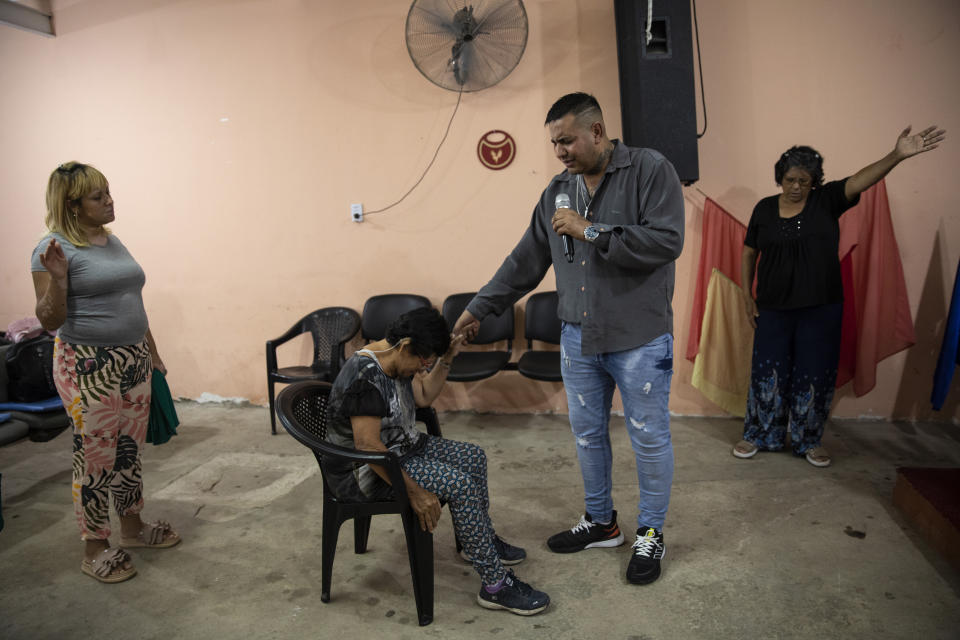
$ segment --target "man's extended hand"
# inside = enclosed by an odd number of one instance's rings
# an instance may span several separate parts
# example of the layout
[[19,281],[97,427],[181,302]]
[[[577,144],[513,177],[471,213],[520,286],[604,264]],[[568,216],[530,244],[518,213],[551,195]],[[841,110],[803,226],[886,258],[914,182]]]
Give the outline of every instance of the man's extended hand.
[[476,319],[470,312],[465,310],[456,322],[452,330],[453,335],[463,335],[466,341],[468,342],[475,338],[479,329],[479,323]]

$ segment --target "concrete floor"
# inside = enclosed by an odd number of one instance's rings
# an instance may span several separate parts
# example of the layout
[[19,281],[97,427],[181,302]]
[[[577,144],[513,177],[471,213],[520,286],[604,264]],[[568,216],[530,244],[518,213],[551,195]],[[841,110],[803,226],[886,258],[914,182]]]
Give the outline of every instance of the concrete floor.
[[[960,577],[917,536],[890,500],[897,466],[960,466],[960,430],[956,426],[831,422],[824,442],[834,455],[834,466],[820,470],[791,455],[767,453],[742,462],[728,452],[741,431],[738,419],[673,419],[676,471],[666,529],[667,554],[661,580],[647,587],[630,586],[623,577],[630,546],[559,556],[546,550],[546,537],[575,523],[582,509],[582,489],[565,416],[441,415],[445,436],[477,442],[488,451],[493,516],[498,532],[530,554],[516,574],[549,593],[553,602],[544,614],[528,618],[480,609],[474,602],[480,579],[454,553],[450,519],[445,516],[435,536],[437,589],[434,624],[418,628],[399,517],[375,516],[368,554],[353,555],[351,527],[342,529],[330,604],[320,603],[321,481],[311,454],[287,435],[269,436],[266,408],[179,403],[180,435],[164,446],[148,446],[144,456],[146,517],[170,519],[185,541],[171,550],[133,550],[139,574],[127,583],[102,586],[79,572],[81,548],[70,505],[70,436],[66,432],[46,444],[22,441],[0,449],[4,529],[0,534],[0,638],[427,638],[690,638],[960,638]],[[635,518],[635,469],[623,428],[614,429],[616,501],[625,530]]]

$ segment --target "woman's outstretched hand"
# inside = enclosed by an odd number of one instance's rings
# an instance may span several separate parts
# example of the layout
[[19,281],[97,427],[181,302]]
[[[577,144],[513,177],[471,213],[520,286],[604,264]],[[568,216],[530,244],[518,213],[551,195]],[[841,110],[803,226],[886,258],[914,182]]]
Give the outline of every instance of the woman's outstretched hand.
[[945,130],[932,126],[926,128],[918,133],[911,134],[911,126],[907,126],[899,135],[894,150],[888,153],[881,159],[866,166],[846,180],[844,187],[844,193],[847,200],[852,201],[855,197],[881,180],[898,164],[902,161],[918,154],[936,149],[945,138]]
[[902,160],[924,152],[930,151],[938,147],[940,142],[945,139],[945,129],[938,129],[934,126],[928,127],[919,133],[911,134],[911,126],[907,126],[898,137],[895,148],[895,152]]

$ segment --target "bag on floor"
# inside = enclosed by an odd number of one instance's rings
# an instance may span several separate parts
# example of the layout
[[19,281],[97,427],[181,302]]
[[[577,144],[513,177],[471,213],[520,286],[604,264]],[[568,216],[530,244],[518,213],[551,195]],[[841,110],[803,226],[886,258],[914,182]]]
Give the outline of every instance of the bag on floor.
[[7,349],[5,362],[8,376],[8,393],[10,401],[19,402],[34,402],[51,398],[58,395],[53,376],[53,358],[54,338],[46,334],[16,343]]

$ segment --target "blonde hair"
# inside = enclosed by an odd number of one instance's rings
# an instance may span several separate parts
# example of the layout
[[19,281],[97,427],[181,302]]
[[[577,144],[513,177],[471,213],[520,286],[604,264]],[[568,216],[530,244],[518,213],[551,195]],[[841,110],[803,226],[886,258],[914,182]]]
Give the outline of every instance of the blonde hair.
[[[92,166],[72,161],[60,165],[51,173],[46,193],[47,214],[44,221],[49,231],[59,233],[75,246],[82,247],[89,246],[89,242],[78,221],[77,216],[71,209],[70,204],[78,204],[82,197],[96,189],[105,189],[109,185],[104,175]],[[110,233],[109,229],[104,228],[105,233]]]

